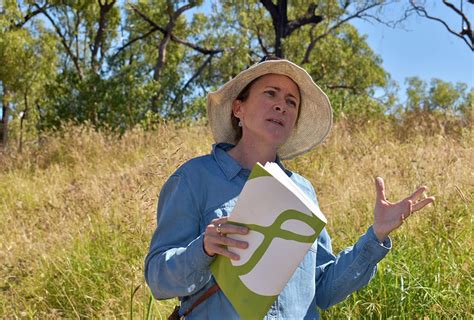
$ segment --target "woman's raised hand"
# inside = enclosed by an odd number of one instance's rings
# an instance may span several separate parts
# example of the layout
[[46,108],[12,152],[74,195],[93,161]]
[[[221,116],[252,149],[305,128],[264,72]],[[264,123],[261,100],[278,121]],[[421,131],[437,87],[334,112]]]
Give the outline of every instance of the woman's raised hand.
[[234,260],[240,260],[240,256],[228,250],[228,247],[234,247],[244,249],[248,248],[248,243],[246,242],[233,239],[226,236],[229,234],[239,234],[244,235],[248,233],[248,228],[227,223],[227,217],[223,217],[212,220],[210,224],[206,228],[204,236],[204,251],[210,256],[214,256],[215,254],[219,254]]
[[430,203],[434,202],[435,198],[431,196],[420,200],[420,197],[427,189],[426,185],[419,188],[410,196],[396,203],[392,203],[387,200],[385,196],[385,188],[383,179],[379,177],[375,178],[376,196],[376,202],[374,212],[374,220],[373,229],[376,236],[380,242],[383,242],[390,233],[402,225],[405,219],[407,219],[412,213],[421,209]]

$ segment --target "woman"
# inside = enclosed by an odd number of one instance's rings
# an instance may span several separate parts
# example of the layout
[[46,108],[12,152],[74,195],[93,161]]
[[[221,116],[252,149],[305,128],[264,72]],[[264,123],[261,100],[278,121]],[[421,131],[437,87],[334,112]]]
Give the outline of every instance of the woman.
[[[309,151],[324,140],[332,124],[332,112],[328,98],[314,82],[306,71],[288,60],[266,60],[242,72],[217,91],[208,95],[208,112],[209,120],[216,143],[213,147],[211,154],[193,159],[181,166],[166,182],[160,194],[158,209],[158,225],[151,242],[150,250],[145,262],[145,277],[156,299],[180,297],[181,305],[179,313],[189,319],[239,319],[238,315],[223,293],[218,288],[209,270],[210,265],[218,254],[232,259],[239,259],[239,256],[230,251],[229,247],[245,249],[248,243],[231,239],[231,234],[248,234],[247,228],[226,223],[254,163],[276,162],[301,189],[317,204],[316,194],[310,182],[301,176],[284,168],[279,159],[288,159]],[[324,309],[344,299],[351,293],[367,284],[375,273],[377,264],[387,253],[392,246],[388,234],[399,227],[411,213],[434,201],[433,197],[418,200],[427,187],[420,187],[414,194],[395,204],[385,201],[383,179],[375,178],[377,197],[374,213],[374,223],[354,245],[335,256],[332,252],[330,236],[324,229],[268,312],[265,319],[319,319],[318,307]]]

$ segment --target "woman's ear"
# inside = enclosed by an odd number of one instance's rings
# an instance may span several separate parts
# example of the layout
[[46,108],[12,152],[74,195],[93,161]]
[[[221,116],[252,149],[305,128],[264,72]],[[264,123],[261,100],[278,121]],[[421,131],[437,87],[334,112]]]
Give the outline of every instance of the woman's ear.
[[232,112],[235,117],[240,119],[241,118],[242,110],[242,101],[237,99],[235,99],[232,103]]

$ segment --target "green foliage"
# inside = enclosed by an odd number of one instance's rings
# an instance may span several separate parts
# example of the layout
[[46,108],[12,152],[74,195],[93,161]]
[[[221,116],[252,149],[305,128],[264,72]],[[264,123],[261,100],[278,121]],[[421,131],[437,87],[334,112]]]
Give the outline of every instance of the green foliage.
[[459,111],[463,114],[465,119],[469,122],[472,122],[473,118],[474,98],[474,88],[471,88],[471,89],[467,94],[465,99],[462,104],[459,105]]
[[79,123],[89,122],[96,128],[107,128],[121,132],[134,126],[144,118],[146,112],[140,107],[147,104],[154,89],[154,82],[142,83],[136,81],[136,72],[133,67],[123,68],[121,73],[107,79],[103,79],[92,73],[88,75],[82,80],[78,79],[75,72],[66,72],[58,76],[59,80],[48,87],[48,95],[56,97],[47,108],[42,109],[39,123],[40,129],[59,128],[63,122],[68,121]]
[[25,138],[31,138],[37,133],[38,111],[37,106],[48,99],[44,88],[55,78],[50,76],[55,74],[57,65],[57,54],[55,48],[56,38],[44,28],[42,21],[32,21],[27,29],[21,26],[23,16],[19,6],[13,1],[6,1],[4,11],[0,16],[0,74],[1,102],[10,109],[9,116],[13,119],[11,124],[14,130],[10,133],[10,139],[19,140],[20,122],[20,115],[25,121],[23,128]]
[[423,107],[429,103],[426,100],[426,83],[417,77],[411,77],[406,79],[407,89],[406,93],[408,97],[407,108],[412,111],[418,111],[425,108]]
[[460,114],[469,119],[472,108],[472,89],[467,93],[468,88],[465,83],[459,83],[453,84],[433,77],[428,88],[427,83],[418,77],[411,77],[406,79],[407,87],[407,101],[405,107],[405,111],[410,111],[417,112],[421,111],[430,112],[439,112],[445,114],[449,114],[453,115]]
[[[89,123],[96,128],[106,128],[122,133],[139,124],[147,128],[165,119],[186,122],[205,118],[205,101],[207,93],[216,89],[239,72],[260,60],[263,55],[275,52],[275,34],[271,16],[259,0],[218,2],[190,1],[190,7],[175,18],[176,12],[189,2],[160,0],[125,2],[117,1],[107,10],[112,1],[4,1],[0,21],[0,82],[2,101],[11,107],[13,138],[20,136],[19,113],[29,109],[22,128],[27,137],[38,136],[42,131],[60,127],[66,122]],[[316,82],[329,96],[336,115],[362,115],[366,117],[380,117],[395,109],[395,86],[382,65],[382,59],[374,53],[363,36],[349,23],[351,15],[367,6],[373,6],[371,13],[376,16],[379,8],[387,3],[374,1],[355,1],[345,8],[340,0],[318,2],[315,14],[324,17],[321,23],[303,25],[281,40],[285,57],[306,68]],[[430,88],[418,78],[409,79],[407,111],[425,110],[467,115],[472,108],[472,95],[465,84],[453,84],[433,79]],[[314,1],[300,0],[288,3],[288,19],[292,21],[305,14]],[[164,29],[172,26],[172,37],[166,43],[166,35],[141,16],[143,15]],[[212,49],[218,50],[212,54],[200,52]]]

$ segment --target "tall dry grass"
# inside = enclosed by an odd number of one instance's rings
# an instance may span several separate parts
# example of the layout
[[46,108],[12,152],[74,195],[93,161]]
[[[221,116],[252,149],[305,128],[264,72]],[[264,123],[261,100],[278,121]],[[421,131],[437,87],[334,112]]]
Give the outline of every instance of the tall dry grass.
[[[29,144],[22,154],[0,155],[0,315],[9,318],[165,318],[175,301],[153,301],[143,279],[143,261],[155,224],[155,211],[157,195],[166,178],[187,159],[209,152],[212,141],[208,129],[200,126],[180,127],[162,124],[154,131],[132,130],[120,138],[94,131],[87,127],[69,127],[61,134],[45,136],[40,146]],[[437,198],[436,205],[410,218],[404,226],[392,235],[394,248],[381,263],[377,276],[368,287],[354,294],[341,304],[323,312],[323,318],[460,318],[474,313],[472,299],[472,271],[473,151],[472,136],[469,128],[425,120],[412,119],[403,124],[387,121],[338,122],[324,145],[312,152],[287,163],[289,167],[310,179],[317,190],[320,204],[329,221],[328,226],[336,251],[350,244],[371,224],[375,193],[372,179],[379,174],[385,179],[388,198],[394,200],[404,197],[421,184],[426,184]]]

